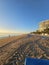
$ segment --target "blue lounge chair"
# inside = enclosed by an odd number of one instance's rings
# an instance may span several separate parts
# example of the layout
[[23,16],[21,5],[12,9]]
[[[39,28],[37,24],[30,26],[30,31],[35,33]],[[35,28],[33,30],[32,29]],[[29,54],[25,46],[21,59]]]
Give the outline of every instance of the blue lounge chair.
[[25,61],[25,65],[49,65],[49,60],[40,59],[30,58],[26,58]]

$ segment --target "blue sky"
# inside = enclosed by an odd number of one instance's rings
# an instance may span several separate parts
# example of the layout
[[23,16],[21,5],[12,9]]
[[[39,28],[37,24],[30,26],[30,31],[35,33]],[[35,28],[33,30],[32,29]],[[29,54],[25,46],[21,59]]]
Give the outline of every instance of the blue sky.
[[43,21],[44,20],[48,20],[49,18],[49,0],[0,0],[0,32],[11,32],[15,33],[13,32],[20,33],[29,32],[34,31],[38,29],[38,26],[39,22]]

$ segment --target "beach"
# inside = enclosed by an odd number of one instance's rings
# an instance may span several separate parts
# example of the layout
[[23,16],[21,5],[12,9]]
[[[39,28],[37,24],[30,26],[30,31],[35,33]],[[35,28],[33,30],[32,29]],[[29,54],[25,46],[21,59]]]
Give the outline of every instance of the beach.
[[42,59],[49,59],[49,37],[45,36],[37,35],[26,34],[18,36],[7,37],[9,38],[0,39],[0,65],[7,65],[5,64],[10,65],[15,62],[15,64],[20,65],[24,65],[25,58],[28,57]]

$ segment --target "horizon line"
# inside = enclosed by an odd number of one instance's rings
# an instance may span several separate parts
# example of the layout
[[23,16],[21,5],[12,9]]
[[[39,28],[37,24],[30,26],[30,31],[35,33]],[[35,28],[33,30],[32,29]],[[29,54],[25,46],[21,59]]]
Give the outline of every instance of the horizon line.
[[9,33],[6,33],[0,32],[0,34],[26,34],[26,32],[22,33],[11,33],[13,32]]

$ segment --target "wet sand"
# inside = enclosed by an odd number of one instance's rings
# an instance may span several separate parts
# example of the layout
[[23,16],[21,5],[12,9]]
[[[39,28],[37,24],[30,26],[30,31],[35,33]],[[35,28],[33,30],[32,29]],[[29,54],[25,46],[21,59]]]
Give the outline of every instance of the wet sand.
[[37,35],[21,35],[23,36],[13,37],[0,40],[0,65],[12,65],[14,63],[18,65],[24,65],[25,58],[28,57],[42,59],[49,59],[49,37]]

